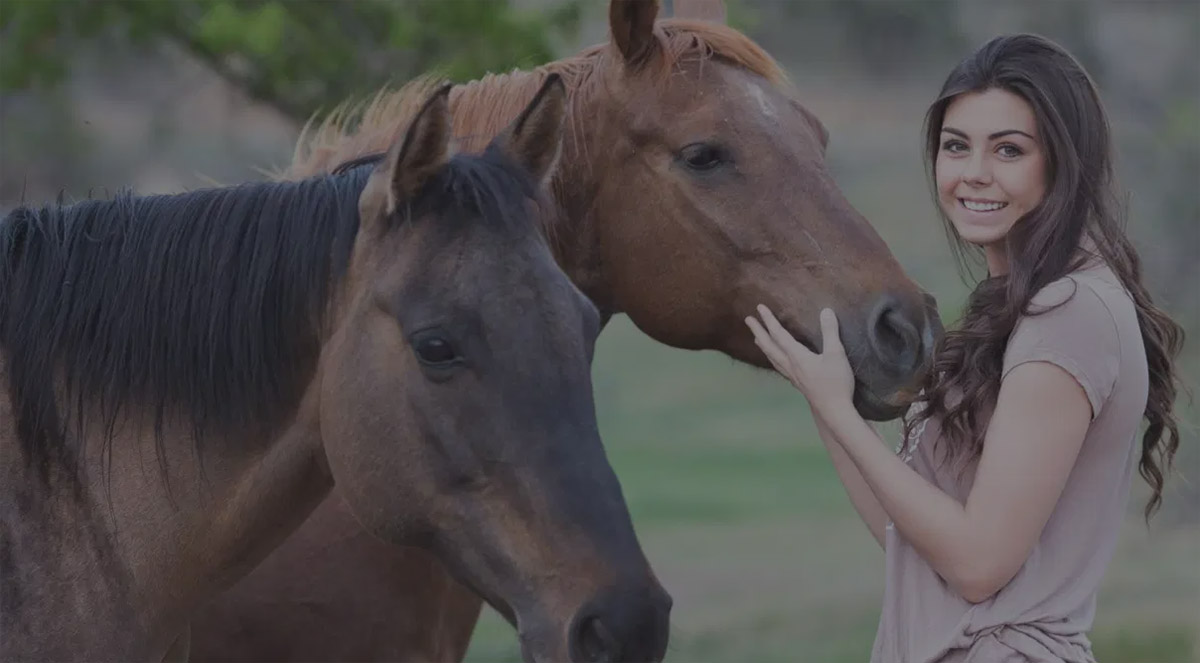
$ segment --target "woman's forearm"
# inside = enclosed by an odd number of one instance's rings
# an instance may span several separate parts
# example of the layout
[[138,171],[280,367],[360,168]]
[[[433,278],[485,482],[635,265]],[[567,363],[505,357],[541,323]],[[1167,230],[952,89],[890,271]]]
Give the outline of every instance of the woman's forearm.
[[[854,375],[839,336],[836,316],[831,309],[821,309],[822,352],[817,354],[795,339],[765,307],[759,306],[762,323],[752,316],[746,320],[759,346],[775,368],[803,393],[821,420],[820,431],[854,505],[877,539],[884,539],[879,523],[893,522],[894,528],[961,597],[974,603],[988,599],[1008,583],[1026,561],[1050,518],[1070,477],[1094,415],[1084,382],[1050,361],[1025,361],[1005,378],[987,428],[985,448],[979,459],[970,492],[963,502],[936,486],[882,444],[878,434],[853,408]],[[841,456],[831,443],[845,451]]]
[[826,423],[835,439],[840,443],[887,518],[891,520],[899,533],[904,536],[944,579],[970,599],[977,572],[978,555],[972,554],[973,534],[964,506],[920,475],[893,453],[881,445],[874,429],[851,409],[829,414]]
[[875,495],[842,445],[822,419],[814,414],[814,418],[820,438],[825,445],[831,457],[834,467],[853,506],[881,548],[885,546],[885,530],[888,516]]

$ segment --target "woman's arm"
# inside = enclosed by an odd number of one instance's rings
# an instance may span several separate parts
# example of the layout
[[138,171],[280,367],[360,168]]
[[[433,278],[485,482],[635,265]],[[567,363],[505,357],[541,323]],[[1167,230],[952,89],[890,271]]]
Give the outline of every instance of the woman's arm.
[[845,451],[896,528],[949,584],[970,602],[985,601],[1008,582],[1024,562],[1054,508],[1074,464],[1091,419],[1091,405],[1079,383],[1063,369],[1046,362],[1028,362],[1013,369],[1003,381],[970,494],[963,505],[925,479],[879,442],[876,433],[852,407],[853,377],[837,334],[837,323],[831,311],[821,314],[825,350],[818,356],[797,342],[763,309],[765,327],[748,320],[758,342],[774,363],[803,393]]
[[835,469],[856,511],[864,522],[881,548],[885,547],[885,530],[888,517],[872,490],[863,478],[855,464],[842,445],[835,437],[821,417],[814,412],[814,418],[819,436],[829,452]]
[[964,505],[950,497],[876,442],[873,429],[850,407],[839,407],[828,413],[830,426],[900,532],[950,585],[971,602],[985,601],[1011,580],[1024,562],[1053,511],[1078,454],[1090,420],[1090,405],[1082,389],[1069,374],[1052,364],[1037,362],[1016,367],[1002,384],[999,399],[986,435],[974,483]]

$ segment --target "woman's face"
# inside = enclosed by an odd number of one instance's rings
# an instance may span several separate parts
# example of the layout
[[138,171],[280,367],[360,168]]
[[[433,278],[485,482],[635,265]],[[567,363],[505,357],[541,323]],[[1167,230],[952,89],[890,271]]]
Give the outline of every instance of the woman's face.
[[994,88],[983,92],[960,95],[948,105],[943,119],[935,168],[939,203],[960,237],[970,243],[1002,252],[1003,240],[1017,220],[1041,202],[1046,189],[1045,159],[1033,111],[1024,99],[1008,91]]

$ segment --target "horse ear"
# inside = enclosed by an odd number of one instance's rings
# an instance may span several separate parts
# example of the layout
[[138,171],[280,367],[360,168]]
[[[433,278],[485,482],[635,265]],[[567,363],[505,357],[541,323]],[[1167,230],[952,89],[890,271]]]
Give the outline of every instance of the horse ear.
[[613,41],[628,66],[639,66],[649,60],[659,47],[653,33],[654,22],[658,13],[658,0],[611,0],[609,15],[610,29]]
[[386,161],[388,189],[388,202],[387,211],[389,215],[395,211],[399,201],[413,198],[432,177],[447,164],[451,156],[452,124],[448,100],[451,84],[444,84],[424,104],[411,123],[402,140],[395,143],[389,151]]
[[724,0],[673,0],[674,17],[707,21],[725,24],[727,20],[726,10]]
[[514,160],[528,171],[542,185],[553,171],[560,154],[567,102],[565,86],[559,74],[553,73],[548,76],[535,96],[522,112],[496,140],[497,144],[511,155]]

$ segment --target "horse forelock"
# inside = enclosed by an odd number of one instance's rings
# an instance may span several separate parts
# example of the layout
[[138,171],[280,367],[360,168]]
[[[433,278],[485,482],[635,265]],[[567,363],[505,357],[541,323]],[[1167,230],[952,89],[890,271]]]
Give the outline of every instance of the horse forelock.
[[703,21],[684,19],[670,19],[659,22],[660,43],[664,46],[667,66],[672,69],[683,61],[717,59],[760,76],[772,84],[782,88],[790,87],[790,83],[785,71],[770,55],[755,42],[741,32],[721,24]]

